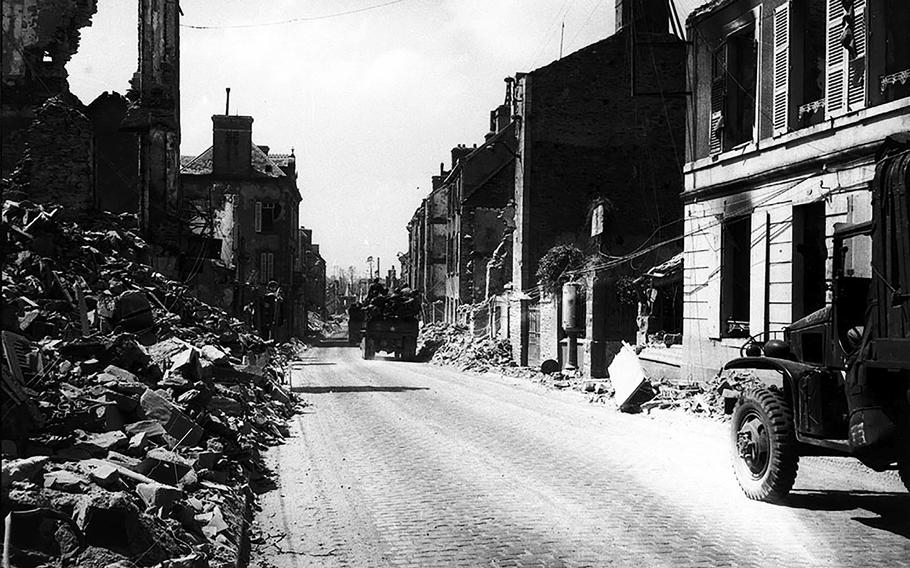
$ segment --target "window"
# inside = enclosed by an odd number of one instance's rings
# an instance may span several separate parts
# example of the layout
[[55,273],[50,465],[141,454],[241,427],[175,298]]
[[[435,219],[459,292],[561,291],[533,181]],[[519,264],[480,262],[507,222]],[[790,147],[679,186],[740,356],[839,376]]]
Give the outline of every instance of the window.
[[827,63],[826,76],[826,113],[828,118],[833,118],[864,107],[866,100],[866,80],[866,0],[827,0],[828,4],[826,27]]
[[825,51],[826,11],[826,0],[807,0],[802,2],[792,2],[788,4],[793,22],[790,45],[794,55],[791,58],[794,82],[791,92],[796,110],[796,128],[803,128],[821,123],[824,119],[825,95],[826,57]]
[[885,41],[884,74],[880,79],[880,89],[885,103],[896,99],[910,96],[910,32],[910,4],[905,0],[885,0],[884,5]]
[[793,207],[792,231],[793,235],[792,276],[792,290],[793,310],[792,317],[794,321],[823,307],[826,301],[826,266],[828,255],[825,234],[826,215],[824,201]]
[[255,232],[260,233],[272,233],[275,229],[275,221],[279,218],[280,212],[280,205],[272,202],[255,201],[254,224]]
[[263,283],[267,283],[274,279],[274,253],[270,252],[262,252],[260,255],[260,281]]
[[721,333],[723,337],[749,337],[750,303],[751,271],[751,216],[747,215],[724,221],[722,228],[721,271]]
[[710,153],[718,153],[753,140],[756,109],[756,90],[758,51],[755,38],[756,26],[753,19],[729,36],[714,53],[712,63],[711,107],[710,130]]

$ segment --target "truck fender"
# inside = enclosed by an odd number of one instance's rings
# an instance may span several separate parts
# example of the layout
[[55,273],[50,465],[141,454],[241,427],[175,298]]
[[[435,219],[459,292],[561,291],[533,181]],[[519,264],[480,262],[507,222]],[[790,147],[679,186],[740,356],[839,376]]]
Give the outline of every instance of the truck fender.
[[783,389],[785,397],[789,400],[793,408],[796,409],[796,402],[793,397],[797,387],[796,382],[800,377],[807,372],[821,369],[821,367],[791,360],[771,357],[745,357],[732,360],[725,364],[721,371],[736,369],[774,370],[780,372],[783,377]]

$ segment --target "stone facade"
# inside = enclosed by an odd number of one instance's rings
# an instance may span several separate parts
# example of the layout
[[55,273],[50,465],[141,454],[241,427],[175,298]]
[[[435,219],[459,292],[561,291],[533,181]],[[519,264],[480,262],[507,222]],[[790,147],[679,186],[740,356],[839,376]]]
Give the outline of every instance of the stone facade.
[[[903,2],[860,2],[850,32],[854,42],[849,51],[842,42],[845,22],[835,11],[844,9],[840,1],[799,3],[780,0],[741,0],[695,12],[688,20],[689,36],[695,38],[689,67],[707,70],[696,75],[687,124],[692,125],[685,169],[684,350],[682,376],[697,380],[709,379],[724,363],[737,356],[747,337],[778,338],[789,323],[827,305],[832,266],[830,254],[835,223],[857,223],[871,219],[870,181],[874,173],[875,152],[888,135],[910,130],[910,87],[891,80],[902,72],[910,76],[910,40],[903,31],[910,22],[910,6]],[[752,85],[752,77],[727,77],[743,69],[717,65],[712,76],[712,60],[743,58],[759,77],[779,77]],[[732,79],[752,90],[745,109],[736,106],[736,93],[718,97]],[[849,269],[868,271],[868,251],[855,250],[847,260]],[[821,71],[826,91],[810,90]],[[820,70],[811,67],[819,57],[823,63]],[[826,18],[826,9],[835,10],[833,18]]]
[[[535,276],[539,259],[555,244],[574,244],[588,254],[617,258],[680,235],[680,200],[685,105],[684,98],[671,94],[682,90],[685,80],[685,45],[677,38],[654,26],[641,26],[634,35],[630,26],[620,28],[614,35],[534,71],[516,76],[514,101],[519,155],[515,171],[516,229],[514,233],[510,327],[515,360],[523,364],[538,365],[543,354],[555,353],[562,334],[556,318],[542,317],[550,309],[542,303]],[[580,342],[588,356],[583,370],[596,376],[604,374],[609,341],[626,339],[625,326],[607,320],[617,313],[609,307],[616,295],[614,284],[620,273],[632,270],[630,263],[603,263],[609,274],[597,277],[599,291],[591,299],[592,324],[586,331],[590,345]],[[604,205],[603,230],[592,238],[591,215],[595,204]],[[671,246],[636,262],[660,261],[676,252]],[[634,341],[634,315],[630,340]]]

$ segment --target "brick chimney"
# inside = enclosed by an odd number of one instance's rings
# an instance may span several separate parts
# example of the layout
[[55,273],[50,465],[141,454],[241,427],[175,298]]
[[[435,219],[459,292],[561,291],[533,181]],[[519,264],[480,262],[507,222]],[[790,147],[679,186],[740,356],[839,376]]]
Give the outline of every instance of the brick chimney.
[[618,32],[623,28],[630,26],[634,16],[636,32],[668,33],[669,25],[669,15],[667,0],[615,0],[615,31]]
[[475,148],[466,147],[466,146],[462,144],[452,148],[451,154],[452,162],[452,168],[456,168],[455,167],[459,161],[460,161],[469,154],[474,151]]
[[252,174],[251,157],[252,146],[251,135],[253,118],[251,116],[227,115],[213,115],[213,174],[217,176],[236,177],[246,177]]

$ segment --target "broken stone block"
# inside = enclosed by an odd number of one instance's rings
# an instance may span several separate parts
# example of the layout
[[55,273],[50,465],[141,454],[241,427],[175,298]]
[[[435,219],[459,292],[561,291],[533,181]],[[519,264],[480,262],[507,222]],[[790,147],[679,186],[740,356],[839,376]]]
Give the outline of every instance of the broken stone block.
[[[202,528],[204,534],[210,539],[214,539],[219,533],[228,529],[229,527],[225,521],[220,507],[216,505],[210,513],[204,514],[203,519],[208,518]],[[199,520],[200,515],[197,515],[197,520]]]
[[137,492],[148,508],[157,508],[162,507],[166,510],[183,497],[183,492],[177,488],[172,486],[155,482],[157,483],[139,483],[136,487]]
[[12,482],[21,481],[29,481],[36,477],[45,467],[50,462],[50,458],[46,456],[34,456],[34,457],[4,461],[2,465],[2,488],[7,489]]
[[199,363],[200,379],[211,379],[214,375],[214,364],[210,361],[206,359],[200,359]]
[[198,454],[194,463],[194,467],[198,469],[213,469],[222,455],[218,452],[204,451]]
[[43,484],[45,488],[54,489],[72,493],[81,493],[85,486],[89,484],[89,479],[76,473],[64,470],[59,470],[44,474],[44,480]]
[[166,432],[161,423],[153,419],[148,419],[125,425],[124,430],[127,435],[134,436],[139,434],[143,434],[149,438],[153,438],[163,436]]
[[109,365],[104,369],[104,373],[114,376],[123,381],[130,382],[138,382],[138,379],[136,375],[126,370],[121,368],[114,365]]
[[229,359],[227,354],[219,348],[212,345],[205,345],[201,351],[202,356],[207,360],[216,365],[221,366],[225,366],[229,365]]
[[99,407],[96,409],[96,413],[101,422],[104,424],[104,429],[107,431],[121,430],[125,423],[122,415],[116,404],[108,404]]
[[272,398],[284,405],[288,405],[292,402],[289,394],[285,392],[283,388],[273,382],[271,393]]
[[149,389],[145,391],[140,399],[140,404],[147,417],[156,419],[163,425],[166,432],[176,440],[175,446],[196,446],[201,440],[204,433],[203,429],[188,417],[172,403],[156,392]]
[[166,483],[176,483],[192,469],[191,463],[173,452],[160,448],[149,450],[136,471],[153,479]]
[[198,376],[196,366],[199,356],[199,351],[194,347],[189,347],[180,352],[172,358],[170,371],[180,371],[193,377]]
[[141,332],[154,327],[155,321],[151,305],[146,297],[142,292],[131,290],[122,293],[117,299],[115,303],[113,318],[118,325],[127,331],[136,332]]
[[243,414],[247,406],[243,402],[222,396],[214,396],[209,399],[206,405],[210,411],[219,410],[230,416],[239,416]]
[[106,461],[118,467],[133,471],[138,472],[140,466],[141,460],[125,455],[115,451],[110,451],[106,457]]
[[149,437],[145,432],[139,432],[130,438],[126,451],[133,455],[138,455],[144,453],[145,451],[151,444]]
[[120,477],[118,469],[111,464],[101,463],[91,469],[90,476],[93,481],[102,487],[109,488],[113,486]]
[[123,413],[133,413],[138,405],[138,397],[123,394],[114,390],[108,389],[104,395],[104,400],[115,405],[117,409]]
[[84,449],[90,453],[97,456],[106,455],[109,451],[118,449],[126,446],[128,440],[126,435],[122,432],[117,430],[102,433],[90,435],[87,439],[79,441],[75,447],[80,449]]

